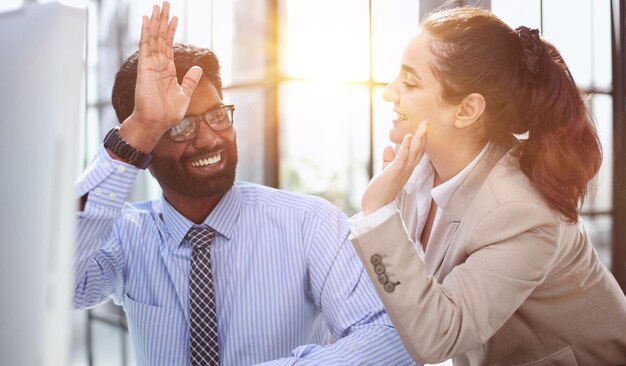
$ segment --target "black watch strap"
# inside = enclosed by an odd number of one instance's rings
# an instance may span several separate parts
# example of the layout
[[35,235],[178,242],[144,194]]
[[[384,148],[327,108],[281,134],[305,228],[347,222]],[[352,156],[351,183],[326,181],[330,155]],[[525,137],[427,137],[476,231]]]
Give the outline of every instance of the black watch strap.
[[152,158],[152,155],[141,152],[122,139],[118,132],[120,127],[115,125],[106,135],[103,142],[105,147],[108,148],[127,162],[141,169],[145,169],[149,164]]

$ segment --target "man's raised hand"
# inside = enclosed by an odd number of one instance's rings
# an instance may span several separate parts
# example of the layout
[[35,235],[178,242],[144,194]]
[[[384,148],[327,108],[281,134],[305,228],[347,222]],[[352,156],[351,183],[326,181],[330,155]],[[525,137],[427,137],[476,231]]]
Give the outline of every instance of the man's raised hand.
[[202,74],[202,69],[197,66],[192,67],[186,74],[181,84],[178,84],[174,61],[173,42],[178,20],[176,17],[169,18],[170,3],[165,1],[162,8],[154,4],[151,17],[144,16],[143,20],[138,53],[137,79],[135,93],[135,106],[131,115],[123,122],[119,132],[120,136],[132,146],[141,151],[148,153],[152,151],[163,134],[183,119],[189,105],[192,94],[198,84]]
[[203,71],[197,66],[190,69],[185,76],[182,85],[178,85],[173,52],[173,41],[178,21],[176,16],[169,19],[170,4],[165,1],[161,10],[158,5],[154,5],[151,17],[144,16],[141,33],[138,58],[138,72],[135,96],[135,109],[133,114],[136,119],[164,133],[169,128],[182,120],[188,107],[191,96],[201,77]]

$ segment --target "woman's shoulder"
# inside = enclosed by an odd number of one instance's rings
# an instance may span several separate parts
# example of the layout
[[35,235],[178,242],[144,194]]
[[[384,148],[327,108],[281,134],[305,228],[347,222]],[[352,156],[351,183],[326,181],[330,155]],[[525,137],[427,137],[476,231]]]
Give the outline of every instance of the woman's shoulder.
[[493,167],[476,193],[463,215],[466,227],[473,227],[478,226],[482,223],[489,222],[495,218],[498,222],[509,225],[517,223],[522,226],[531,225],[558,225],[562,220],[560,216],[547,202],[519,167],[518,159],[513,153],[509,152],[502,157]]
[[537,208],[544,208],[547,210],[551,210],[550,206],[538,190],[520,168],[519,159],[513,151],[508,151],[495,165],[486,178],[484,183],[479,193],[486,196],[491,196],[493,204],[498,206],[512,204],[518,202],[537,206]]

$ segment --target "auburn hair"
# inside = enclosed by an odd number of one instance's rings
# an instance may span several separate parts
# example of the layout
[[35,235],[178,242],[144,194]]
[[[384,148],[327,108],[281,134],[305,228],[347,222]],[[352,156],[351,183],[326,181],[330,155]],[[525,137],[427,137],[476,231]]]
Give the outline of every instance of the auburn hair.
[[520,168],[534,186],[543,196],[551,207],[561,213],[569,223],[577,223],[579,211],[587,191],[587,184],[596,174],[601,164],[602,154],[600,143],[591,117],[565,63],[557,49],[535,33],[535,48],[531,56],[532,67],[529,66],[528,44],[518,30],[514,30],[490,12],[479,8],[461,7],[432,13],[423,20],[420,27],[432,37],[430,49],[436,59],[431,66],[442,86],[443,100],[458,103],[469,93],[479,93],[485,98],[486,106],[483,117],[484,129],[489,140],[502,144],[516,134],[527,134],[528,138],[521,141],[517,148]]

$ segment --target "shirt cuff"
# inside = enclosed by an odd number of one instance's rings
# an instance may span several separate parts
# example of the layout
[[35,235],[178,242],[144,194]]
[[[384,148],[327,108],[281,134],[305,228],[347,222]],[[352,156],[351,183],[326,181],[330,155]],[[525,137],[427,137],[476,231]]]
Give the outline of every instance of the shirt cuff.
[[364,216],[361,212],[348,219],[351,233],[353,238],[358,238],[366,234],[390,218],[398,211],[396,203],[395,201],[386,205],[367,216]]
[[139,169],[131,164],[113,159],[102,145],[75,185],[75,193],[78,198],[88,193],[88,200],[84,211],[89,211],[94,205],[99,207],[117,210],[121,209],[130,191],[138,173]]

